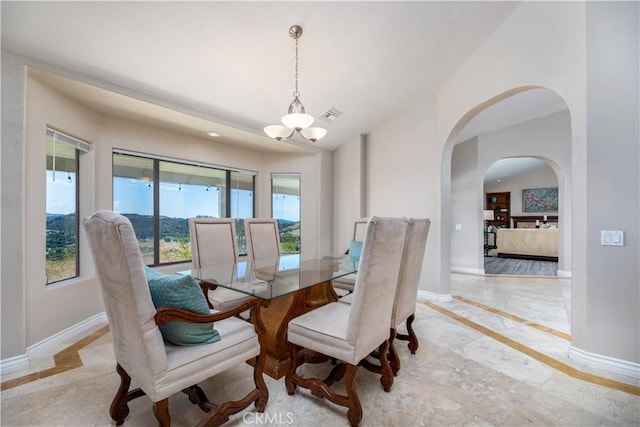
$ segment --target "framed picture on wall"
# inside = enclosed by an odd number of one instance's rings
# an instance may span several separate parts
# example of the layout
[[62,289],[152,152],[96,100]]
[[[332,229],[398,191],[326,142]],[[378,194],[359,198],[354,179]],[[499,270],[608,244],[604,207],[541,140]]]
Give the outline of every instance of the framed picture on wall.
[[558,211],[558,190],[557,186],[552,188],[523,189],[522,199],[523,207],[522,212],[535,212]]

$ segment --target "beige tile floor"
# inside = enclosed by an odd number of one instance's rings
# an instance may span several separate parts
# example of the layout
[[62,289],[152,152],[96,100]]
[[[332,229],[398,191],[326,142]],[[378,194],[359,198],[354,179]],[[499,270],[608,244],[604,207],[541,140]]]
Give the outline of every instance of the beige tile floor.
[[[357,387],[364,411],[362,426],[450,426],[454,425],[497,426],[640,426],[640,380],[586,368],[567,358],[570,329],[570,279],[537,277],[489,277],[454,274],[452,278],[453,301],[445,303],[418,303],[414,326],[420,340],[419,352],[413,357],[404,346],[399,347],[402,367],[389,394],[379,386],[379,377],[363,370],[358,371]],[[72,347],[73,353],[78,347],[82,367],[71,357],[61,357],[56,371],[46,371],[55,366],[52,355],[35,358],[29,368],[2,377],[0,424],[4,426],[108,426],[113,424],[107,412],[119,380],[115,373],[110,333],[90,337]],[[283,382],[266,377],[270,395],[265,415],[259,415],[249,409],[233,417],[226,425],[347,426],[346,410],[301,390],[291,397],[286,394]],[[201,384],[211,401],[242,395],[251,385],[251,368],[243,364]],[[169,399],[173,426],[192,426],[201,419],[202,413],[181,394]],[[150,401],[144,397],[130,403],[131,412],[123,426],[156,426]],[[313,371],[326,371],[326,365],[306,368]],[[80,336],[74,341],[61,346],[56,352],[81,340]]]

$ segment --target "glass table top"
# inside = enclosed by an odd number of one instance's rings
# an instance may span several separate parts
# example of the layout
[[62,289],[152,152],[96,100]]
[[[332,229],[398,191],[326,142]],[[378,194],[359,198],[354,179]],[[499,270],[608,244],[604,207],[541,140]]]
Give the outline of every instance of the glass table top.
[[357,272],[357,264],[346,255],[334,257],[306,258],[298,254],[291,254],[269,259],[249,259],[236,262],[209,266],[205,268],[191,270],[190,274],[198,280],[211,284],[234,290],[263,299],[273,299],[324,282],[353,273]]

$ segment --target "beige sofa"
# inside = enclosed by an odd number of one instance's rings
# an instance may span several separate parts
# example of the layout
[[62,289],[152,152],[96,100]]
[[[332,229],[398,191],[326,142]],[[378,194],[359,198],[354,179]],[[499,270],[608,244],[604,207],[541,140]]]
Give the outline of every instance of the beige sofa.
[[544,229],[516,228],[518,229],[499,229],[497,235],[497,248],[498,256],[502,257],[523,258],[553,260],[557,261],[558,257],[558,228]]

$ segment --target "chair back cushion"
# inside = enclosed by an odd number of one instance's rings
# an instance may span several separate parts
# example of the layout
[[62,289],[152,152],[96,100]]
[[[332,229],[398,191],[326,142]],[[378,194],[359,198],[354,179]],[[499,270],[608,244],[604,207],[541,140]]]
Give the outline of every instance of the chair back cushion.
[[387,218],[371,217],[367,225],[355,284],[353,301],[350,311],[346,334],[346,340],[355,346],[355,360],[360,360],[376,348],[389,337],[390,330],[389,326],[397,287],[402,256],[409,221],[405,218]]
[[415,312],[419,281],[422,268],[428,234],[430,226],[430,219],[410,219],[400,271],[399,282],[397,289],[394,307],[392,315],[392,320],[391,327],[395,328],[397,326]]
[[189,226],[192,256],[192,263],[193,269],[205,268],[208,266],[219,264],[228,264],[237,261],[238,255],[235,222],[234,218],[191,218],[189,221]]
[[274,259],[280,256],[281,251],[280,246],[279,231],[276,219],[268,219],[253,218],[251,219],[245,219],[245,232],[247,243],[247,249],[248,255],[254,259]]
[[118,362],[140,387],[146,390],[153,389],[153,377],[167,369],[167,359],[163,339],[154,317],[156,313],[145,276],[144,267],[138,243],[132,225],[126,217],[110,211],[99,211],[82,221],[84,226],[100,283],[107,316],[112,334],[115,357]]

